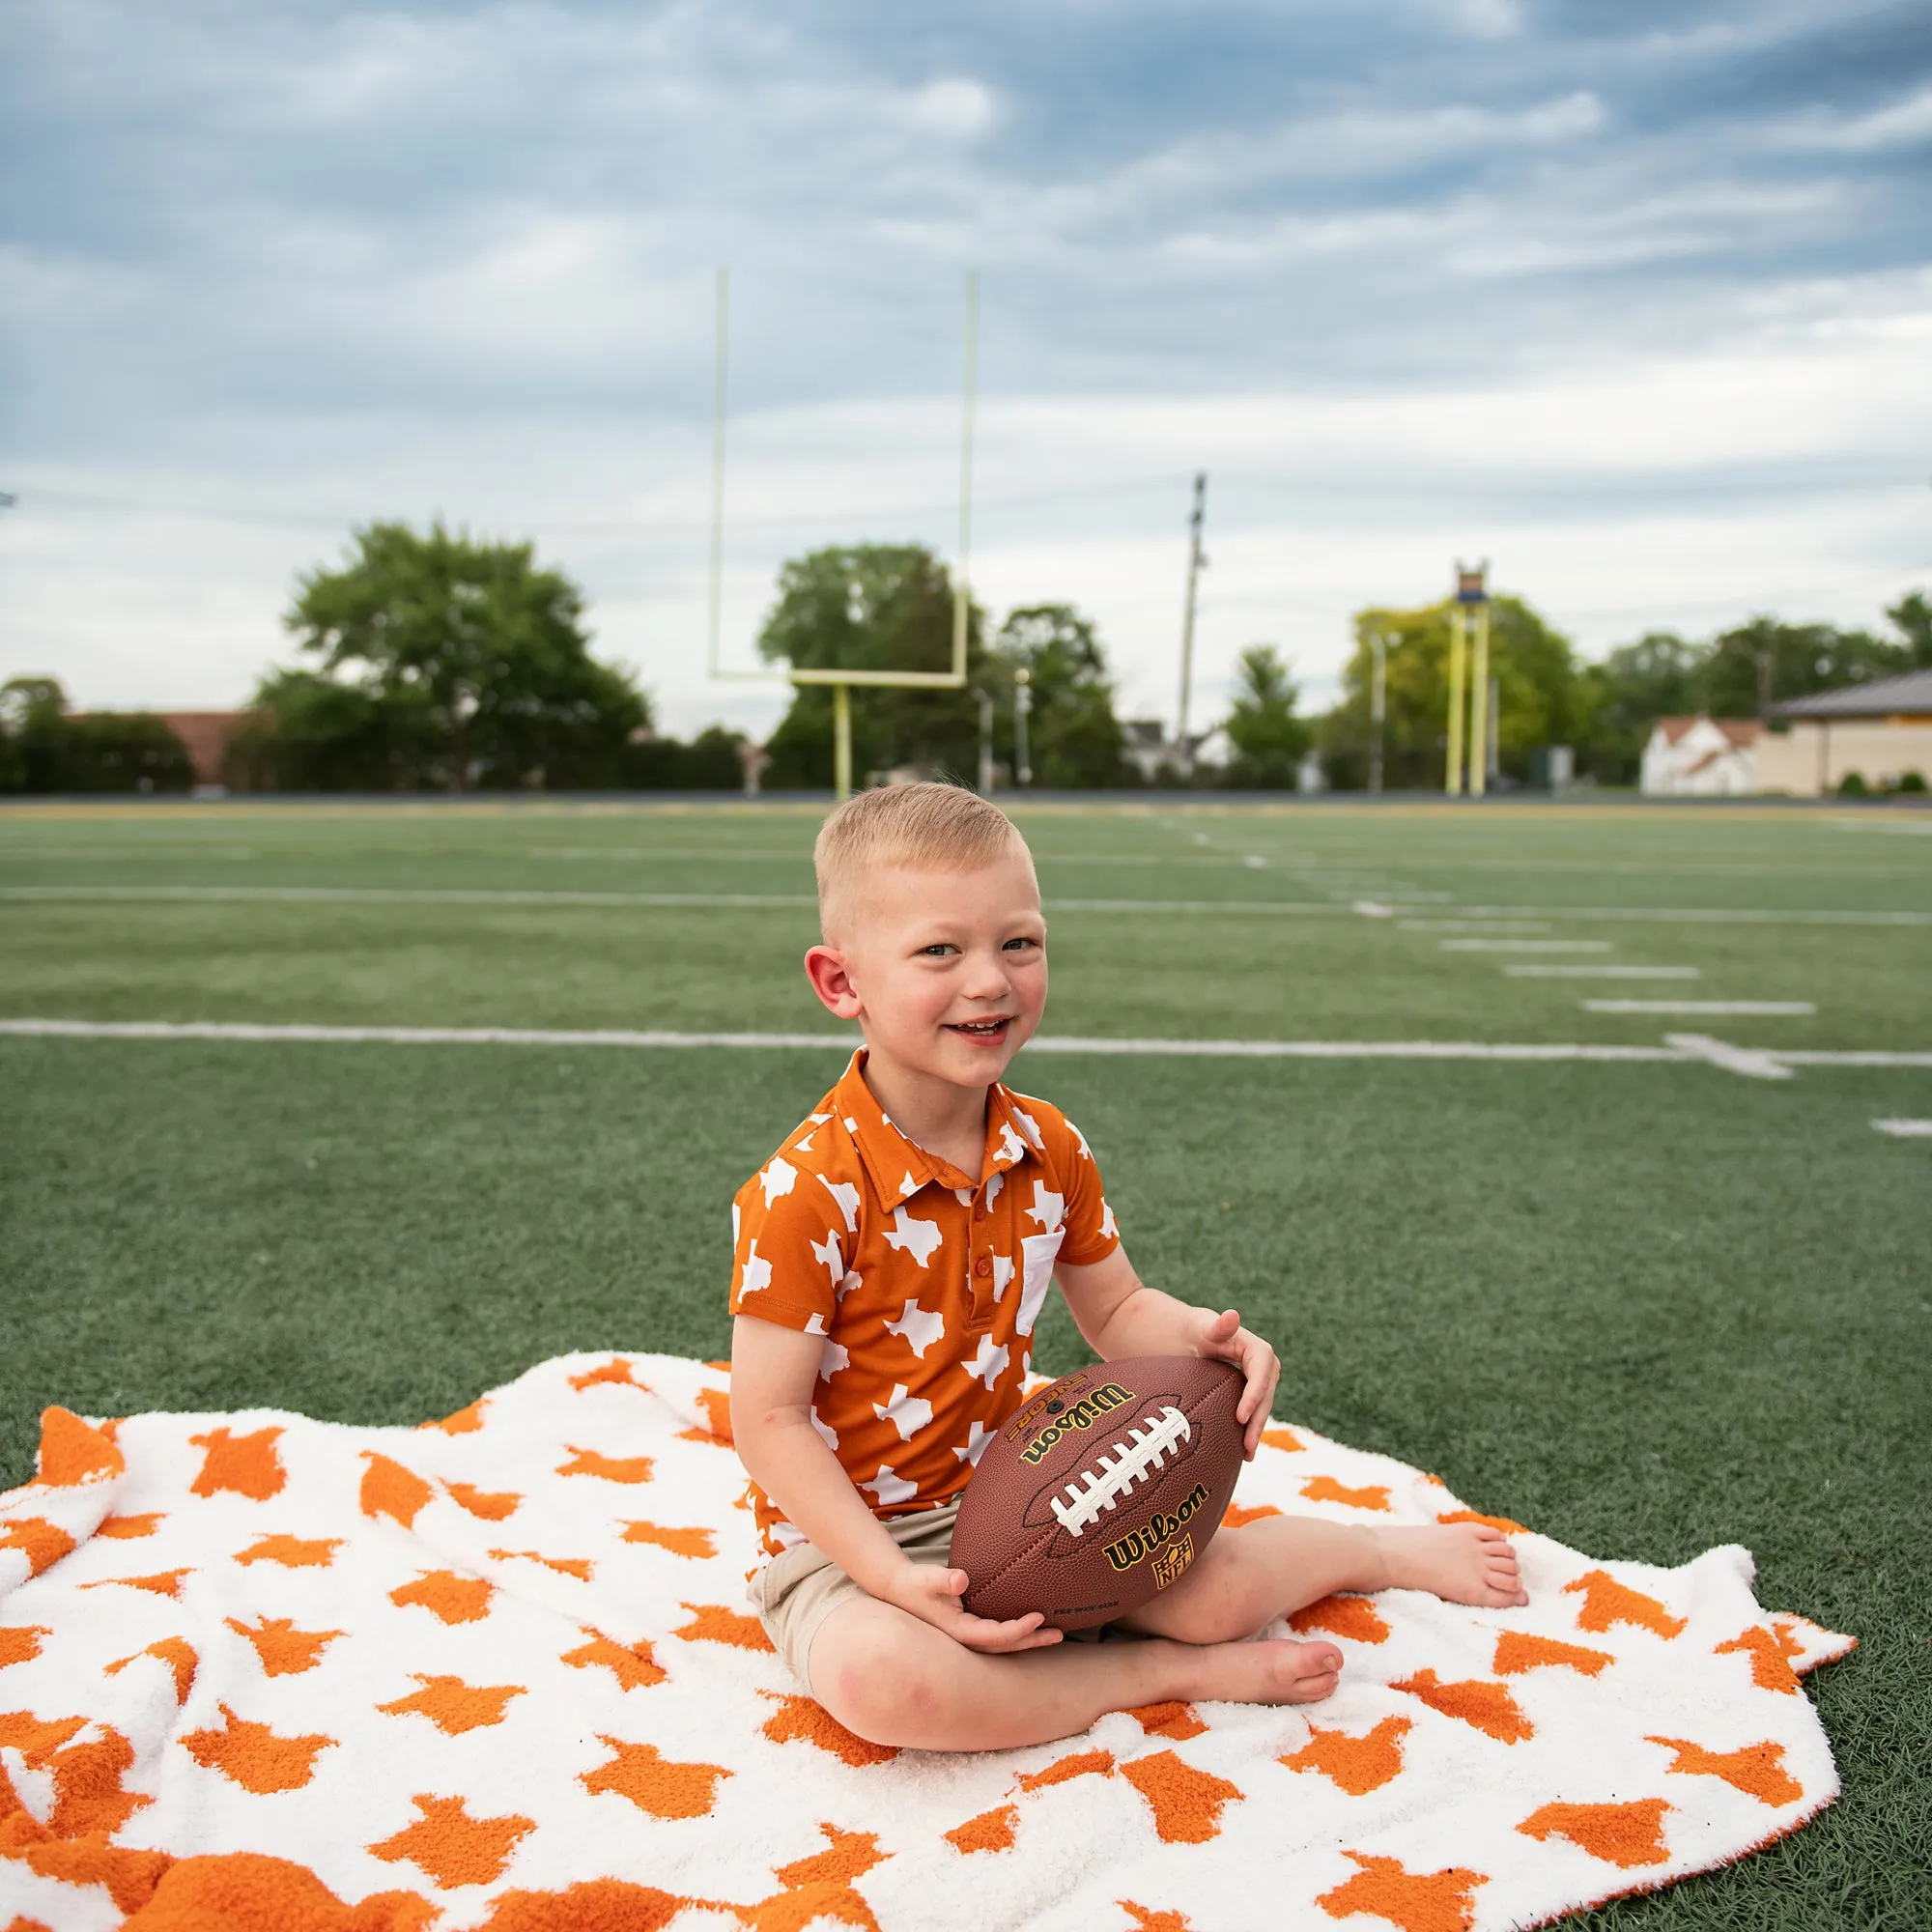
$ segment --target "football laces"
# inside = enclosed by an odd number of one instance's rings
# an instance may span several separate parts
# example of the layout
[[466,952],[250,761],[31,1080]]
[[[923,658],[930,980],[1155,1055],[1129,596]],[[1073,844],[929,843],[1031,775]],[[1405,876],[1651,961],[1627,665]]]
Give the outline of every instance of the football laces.
[[1181,1444],[1191,1440],[1191,1428],[1183,1411],[1170,1405],[1130,1428],[1124,1440],[1116,1442],[1060,1494],[1050,1498],[1050,1507],[1065,1530],[1076,1539],[1112,1508],[1138,1483],[1157,1472]]

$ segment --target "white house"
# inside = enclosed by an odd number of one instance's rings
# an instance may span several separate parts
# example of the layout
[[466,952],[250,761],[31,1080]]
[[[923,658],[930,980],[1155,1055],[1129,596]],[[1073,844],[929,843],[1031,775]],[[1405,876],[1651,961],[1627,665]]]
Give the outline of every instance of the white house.
[[1641,755],[1640,790],[1647,796],[1716,796],[1756,793],[1760,788],[1757,749],[1766,727],[1760,720],[1718,719],[1703,715],[1692,717],[1658,718]]

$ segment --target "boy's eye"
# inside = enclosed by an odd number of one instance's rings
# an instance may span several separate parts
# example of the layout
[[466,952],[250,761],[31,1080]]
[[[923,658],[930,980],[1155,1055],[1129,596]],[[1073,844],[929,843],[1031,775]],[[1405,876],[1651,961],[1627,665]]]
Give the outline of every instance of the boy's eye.
[[957,950],[949,943],[935,943],[921,949],[921,956],[944,957],[952,953]]
[[1028,949],[1034,947],[1037,942],[1028,937],[1016,937],[1006,941],[1003,950],[1008,951]]

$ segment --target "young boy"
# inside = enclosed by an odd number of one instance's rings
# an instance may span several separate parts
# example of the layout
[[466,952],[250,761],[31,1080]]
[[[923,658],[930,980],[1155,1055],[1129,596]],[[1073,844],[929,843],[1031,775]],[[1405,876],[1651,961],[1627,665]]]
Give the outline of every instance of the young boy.
[[1369,1528],[1284,1515],[1219,1531],[1184,1577],[1107,1632],[1144,1641],[1065,1642],[1037,1615],[994,1623],[963,1609],[967,1574],[948,1567],[952,1523],[980,1451],[1019,1406],[1035,1324],[1049,1284],[1056,1281],[1082,1335],[1100,1357],[1190,1352],[1237,1364],[1247,1380],[1237,1411],[1253,1458],[1280,1372],[1274,1350],[1228,1310],[1215,1315],[1141,1285],[1127,1261],[1086,1142],[1054,1107],[1003,1087],[1000,1074],[1039,1023],[1047,987],[1044,923],[1029,849],[1005,814],[962,788],[921,783],[867,792],[833,812],[815,845],[823,940],[804,956],[811,987],[830,1012],[860,1023],[866,1042],[835,1088],[736,1198],[731,1418],[767,1559],[750,1588],[763,1626],[798,1679],[845,1726],[876,1744],[947,1750],[990,1750],[1079,1733],[1103,1713],[1168,1700],[1314,1701],[1333,1691],[1342,1657],[1328,1642],[1247,1641],[1274,1619],[1334,1591],[1406,1587],[1483,1606],[1525,1604],[1509,1541],[1487,1525]]

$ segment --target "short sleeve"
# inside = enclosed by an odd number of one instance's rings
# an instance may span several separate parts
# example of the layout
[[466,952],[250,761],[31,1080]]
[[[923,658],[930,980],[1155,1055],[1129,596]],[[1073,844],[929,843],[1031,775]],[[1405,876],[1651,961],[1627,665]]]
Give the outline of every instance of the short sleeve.
[[794,1166],[778,1154],[741,1189],[733,1204],[734,1252],[729,1311],[807,1333],[829,1334],[839,1289],[848,1269],[844,1218],[838,1199],[815,1174]]
[[1057,1259],[1073,1266],[1087,1266],[1102,1260],[1122,1244],[1114,1215],[1104,1196],[1099,1169],[1084,1137],[1071,1122],[1062,1118],[1066,1147],[1063,1167],[1065,1236]]

